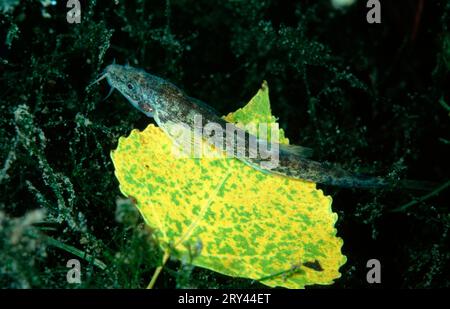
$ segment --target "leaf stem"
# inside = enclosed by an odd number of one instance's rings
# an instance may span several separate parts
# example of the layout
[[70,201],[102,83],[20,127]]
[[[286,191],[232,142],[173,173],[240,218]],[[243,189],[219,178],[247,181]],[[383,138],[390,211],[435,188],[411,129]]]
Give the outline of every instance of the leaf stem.
[[417,199],[415,199],[397,208],[392,210],[392,212],[400,212],[404,211],[409,208],[428,199],[437,195],[448,187],[450,186],[450,181],[448,181],[443,184],[428,194],[421,197]]
[[147,289],[153,289],[155,283],[161,272],[163,268],[170,256],[170,254],[168,250],[164,252],[164,255],[162,260],[162,264],[156,268],[151,280],[147,287]]

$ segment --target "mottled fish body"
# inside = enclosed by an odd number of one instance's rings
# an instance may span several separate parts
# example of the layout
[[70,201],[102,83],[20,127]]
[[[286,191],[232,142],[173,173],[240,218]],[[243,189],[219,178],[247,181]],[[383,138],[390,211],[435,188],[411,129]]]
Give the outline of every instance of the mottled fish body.
[[[276,144],[278,151],[278,165],[265,168],[261,163],[268,158],[263,159],[259,153],[249,145],[249,140],[253,139],[260,143],[268,143],[220,118],[213,108],[196,99],[189,97],[186,93],[170,82],[139,69],[127,66],[113,64],[106,67],[104,74],[101,79],[106,78],[110,85],[121,92],[131,104],[149,117],[153,117],[158,125],[172,140],[177,141],[171,130],[174,125],[181,124],[187,126],[192,130],[196,130],[196,117],[201,117],[203,126],[210,124],[220,125],[225,135],[227,125],[238,133],[233,145],[223,136],[223,143],[224,151],[227,146],[236,147],[234,157],[263,172],[277,174],[282,176],[324,184],[342,187],[378,188],[394,184],[379,177],[372,177],[350,172],[327,163],[322,163],[309,159],[308,149],[300,146]],[[217,146],[213,136],[209,136],[209,141]],[[240,150],[242,155],[238,156]]]

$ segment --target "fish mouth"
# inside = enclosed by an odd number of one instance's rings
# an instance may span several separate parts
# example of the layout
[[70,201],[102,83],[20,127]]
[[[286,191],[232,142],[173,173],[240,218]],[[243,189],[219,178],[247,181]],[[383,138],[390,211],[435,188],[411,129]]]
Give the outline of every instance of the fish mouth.
[[[120,67],[121,66],[117,65],[115,59],[114,59],[113,63],[109,65],[100,73],[98,78],[87,86],[88,88],[111,75],[110,73],[116,68]],[[108,78],[108,83],[111,84],[110,80]],[[108,95],[109,97],[109,94]]]
[[108,73],[105,69],[100,75],[101,76],[87,86],[88,88],[92,86],[92,85],[97,83],[102,80],[108,77]]

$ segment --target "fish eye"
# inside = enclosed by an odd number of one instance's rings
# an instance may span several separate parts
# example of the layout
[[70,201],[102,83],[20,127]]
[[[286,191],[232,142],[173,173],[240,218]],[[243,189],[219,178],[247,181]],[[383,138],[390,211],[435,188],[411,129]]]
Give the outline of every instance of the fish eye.
[[128,89],[132,90],[134,88],[132,84],[130,83],[127,84]]

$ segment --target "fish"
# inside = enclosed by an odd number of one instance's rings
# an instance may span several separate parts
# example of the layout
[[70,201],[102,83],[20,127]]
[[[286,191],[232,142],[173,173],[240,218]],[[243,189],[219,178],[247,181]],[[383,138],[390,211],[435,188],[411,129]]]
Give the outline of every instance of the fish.
[[[112,90],[116,89],[137,109],[148,117],[153,118],[156,123],[175,143],[180,143],[173,129],[177,125],[182,125],[195,132],[199,131],[197,118],[202,119],[202,126],[213,125],[222,129],[222,133],[206,136],[206,142],[224,150],[233,149],[227,153],[261,172],[326,185],[347,188],[383,188],[394,186],[410,189],[429,189],[425,182],[408,180],[396,181],[388,180],[382,177],[367,175],[346,170],[334,164],[326,162],[319,162],[311,159],[312,152],[311,148],[295,145],[287,145],[274,142],[269,142],[265,139],[254,135],[232,123],[225,121],[214,108],[200,100],[190,96],[171,82],[149,73],[142,69],[113,63],[107,66],[99,78],[94,83],[106,79]],[[266,153],[260,153],[259,149],[268,149],[277,150],[277,157],[276,164],[270,164]],[[236,133],[235,139],[226,138],[225,134],[230,131]]]

